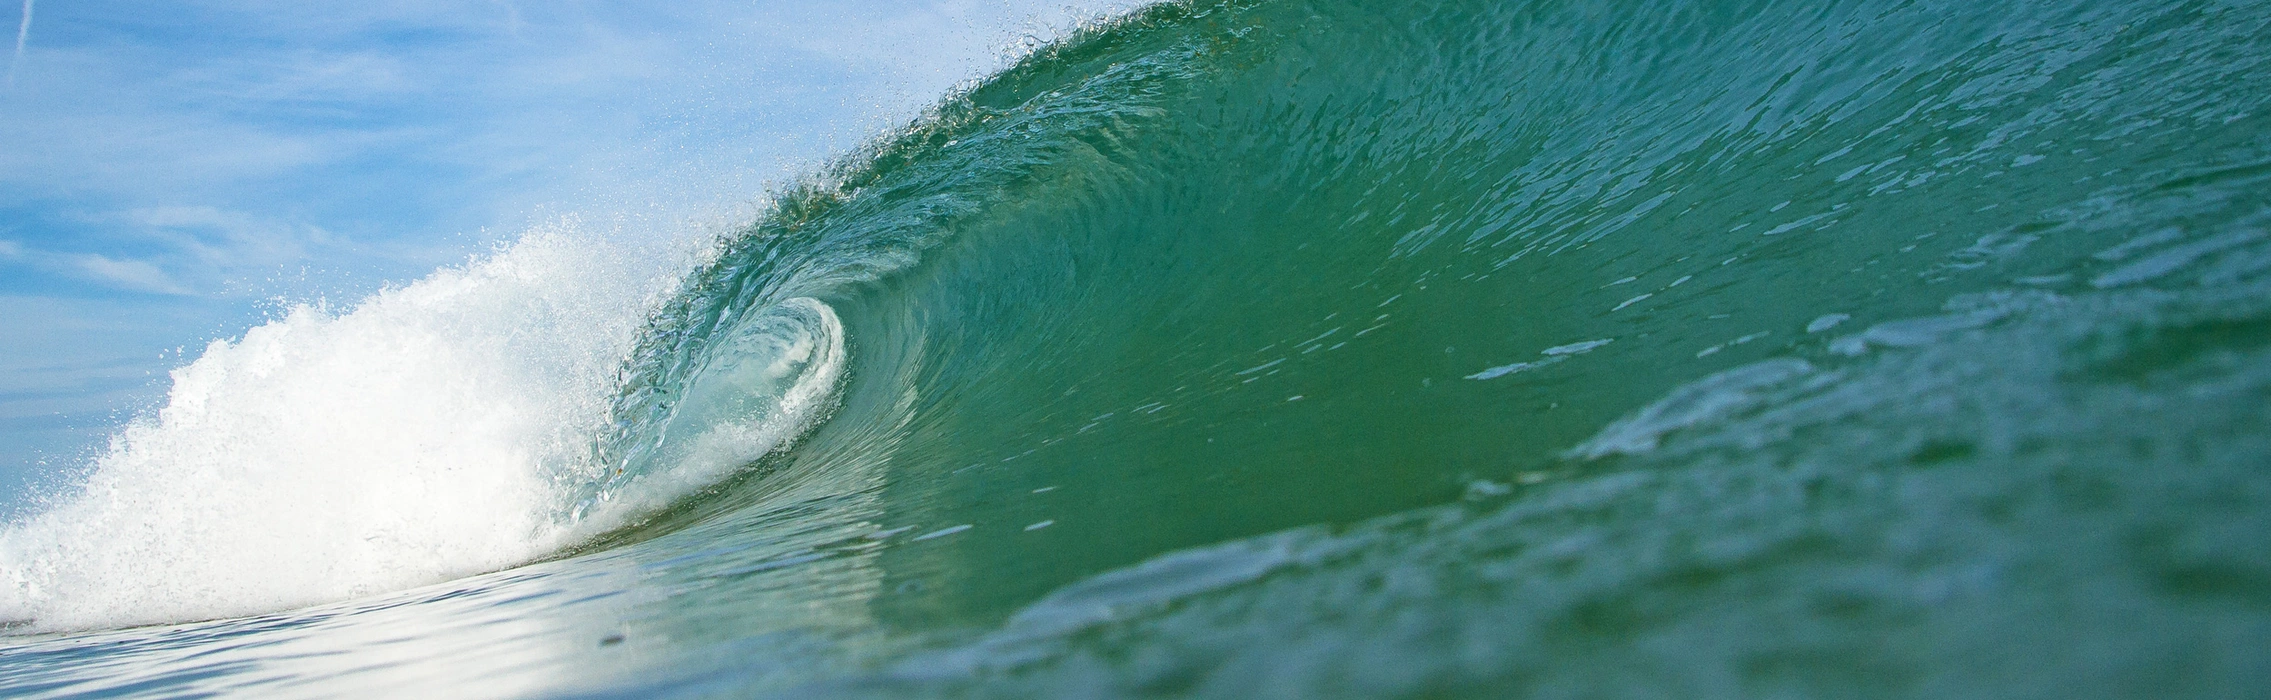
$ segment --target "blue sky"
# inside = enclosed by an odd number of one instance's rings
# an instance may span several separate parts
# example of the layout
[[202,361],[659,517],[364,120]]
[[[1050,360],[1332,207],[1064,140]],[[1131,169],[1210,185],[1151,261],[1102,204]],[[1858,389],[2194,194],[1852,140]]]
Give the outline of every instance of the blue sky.
[[21,5],[29,19],[0,90],[0,495],[77,464],[118,424],[163,398],[165,373],[214,339],[235,336],[285,303],[327,299],[340,304],[472,256],[538,222],[566,215],[683,221],[742,209],[765,188],[912,116],[951,86],[998,68],[1013,49],[1129,3],[1103,0],[688,1],[671,3],[384,0],[365,2],[258,0],[151,2],[45,0]]

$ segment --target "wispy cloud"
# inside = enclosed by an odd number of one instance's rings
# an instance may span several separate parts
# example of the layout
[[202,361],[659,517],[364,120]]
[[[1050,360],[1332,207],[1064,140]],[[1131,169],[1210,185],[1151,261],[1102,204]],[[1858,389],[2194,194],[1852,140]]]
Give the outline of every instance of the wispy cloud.
[[141,260],[121,260],[98,254],[73,256],[74,265],[90,279],[107,283],[119,288],[168,295],[191,295],[192,291],[154,264]]
[[[258,211],[280,204],[258,198],[272,192],[313,220],[381,219],[368,203],[392,198],[385,217],[410,228],[514,227],[534,205],[577,205],[596,192],[623,191],[632,198],[730,199],[784,175],[782,168],[851,148],[870,133],[913,115],[946,88],[997,65],[1008,34],[1029,31],[1034,16],[1060,23],[1075,16],[1048,0],[758,3],[694,1],[632,8],[570,3],[543,6],[406,0],[371,3],[192,0],[170,19],[196,33],[149,32],[140,3],[94,0],[47,11],[79,14],[85,26],[121,28],[103,36],[43,39],[38,79],[0,113],[0,199],[110,194],[120,206],[199,204]],[[318,181],[334,185],[308,192],[292,191]],[[1121,2],[1078,0],[1074,4],[1113,7]]]
[[28,271],[92,284],[99,288],[134,294],[154,294],[168,296],[190,296],[197,293],[192,286],[181,281],[154,260],[122,257],[97,253],[60,252],[30,248],[14,241],[0,241],[0,258],[21,270],[12,274],[24,274]]
[[15,83],[17,70],[22,60],[28,40],[29,31],[32,21],[34,6],[34,0],[24,0],[22,7],[21,18],[7,77],[7,83],[11,88]]
[[195,262],[211,266],[264,266],[305,260],[318,248],[340,244],[337,239],[319,227],[263,218],[243,212],[224,210],[209,206],[167,206],[131,210],[102,218],[108,223],[125,224],[143,238],[164,243]]
[[[288,0],[188,0],[155,22],[139,2],[91,0],[50,7],[42,21],[91,29],[43,37],[37,72],[0,102],[0,214],[20,252],[52,272],[126,289],[214,294],[217,280],[295,267],[369,269],[368,262],[425,258],[427,267],[395,266],[385,274],[398,281],[553,215],[672,211],[687,219],[705,218],[760,196],[763,188],[918,112],[947,87],[999,65],[1011,34],[1039,33],[1123,0],[1071,0],[1089,10],[1057,9],[1062,0],[747,3],[710,0],[631,8],[573,3],[523,7],[507,0],[478,3],[425,0],[347,3]],[[27,41],[33,3],[26,0],[18,39]],[[105,263],[53,255],[100,255]]]
[[73,280],[116,292],[225,299],[309,298],[337,290],[322,283],[339,281],[336,270],[312,270],[350,258],[357,269],[427,270],[463,255],[453,247],[426,245],[407,239],[360,241],[342,237],[312,224],[207,206],[166,206],[63,217],[59,223],[91,232],[87,237],[55,237],[44,241],[0,240],[0,261],[26,273]]

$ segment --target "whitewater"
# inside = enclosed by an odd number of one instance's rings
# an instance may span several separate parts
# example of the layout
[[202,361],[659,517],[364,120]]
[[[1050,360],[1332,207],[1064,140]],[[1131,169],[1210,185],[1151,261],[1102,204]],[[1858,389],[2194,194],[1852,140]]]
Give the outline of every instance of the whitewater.
[[673,279],[667,252],[630,250],[565,229],[535,231],[506,250],[339,310],[302,305],[234,340],[213,341],[196,361],[174,371],[166,405],[118,433],[77,490],[0,534],[1,616],[45,629],[94,628],[238,616],[378,593],[519,564],[591,534],[556,516],[563,481],[601,420],[618,365],[645,315]]
[[1077,31],[942,99],[921,117],[769,194],[759,215],[730,229],[645,238],[567,219],[476,259],[346,306],[300,306],[176,368],[165,404],[120,431],[74,484],[0,531],[0,694],[826,697],[2253,697],[2271,685],[2271,471],[2271,8],[2249,2],[1686,2],[1662,4],[1198,0],[1157,4]]

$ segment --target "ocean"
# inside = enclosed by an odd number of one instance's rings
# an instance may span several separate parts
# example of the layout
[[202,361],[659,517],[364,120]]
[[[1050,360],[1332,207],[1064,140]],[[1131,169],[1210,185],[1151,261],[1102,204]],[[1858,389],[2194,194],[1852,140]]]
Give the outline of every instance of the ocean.
[[1661,3],[1300,0],[1187,0],[1094,23],[941,100],[921,118],[779,189],[748,225],[678,247],[630,245],[538,230],[499,252],[338,308],[305,307],[203,350],[175,371],[165,405],[122,429],[75,487],[0,529],[0,696],[1643,698],[2244,698],[2271,689],[2271,3],[2228,1],[1687,0]]

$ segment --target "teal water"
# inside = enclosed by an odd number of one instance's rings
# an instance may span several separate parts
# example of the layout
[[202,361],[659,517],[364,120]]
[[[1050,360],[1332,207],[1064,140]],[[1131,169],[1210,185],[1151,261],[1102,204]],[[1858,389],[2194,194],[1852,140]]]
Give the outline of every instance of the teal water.
[[2264,697],[2271,675],[2271,66],[2271,5],[2243,2],[1370,2],[1169,2],[1085,31],[940,104],[929,117],[785,191],[759,220],[726,239],[642,322],[574,459],[553,465],[552,523],[608,522],[526,565],[290,610],[120,629],[75,621],[19,573],[15,637],[0,642],[0,695],[380,694],[868,697]]

